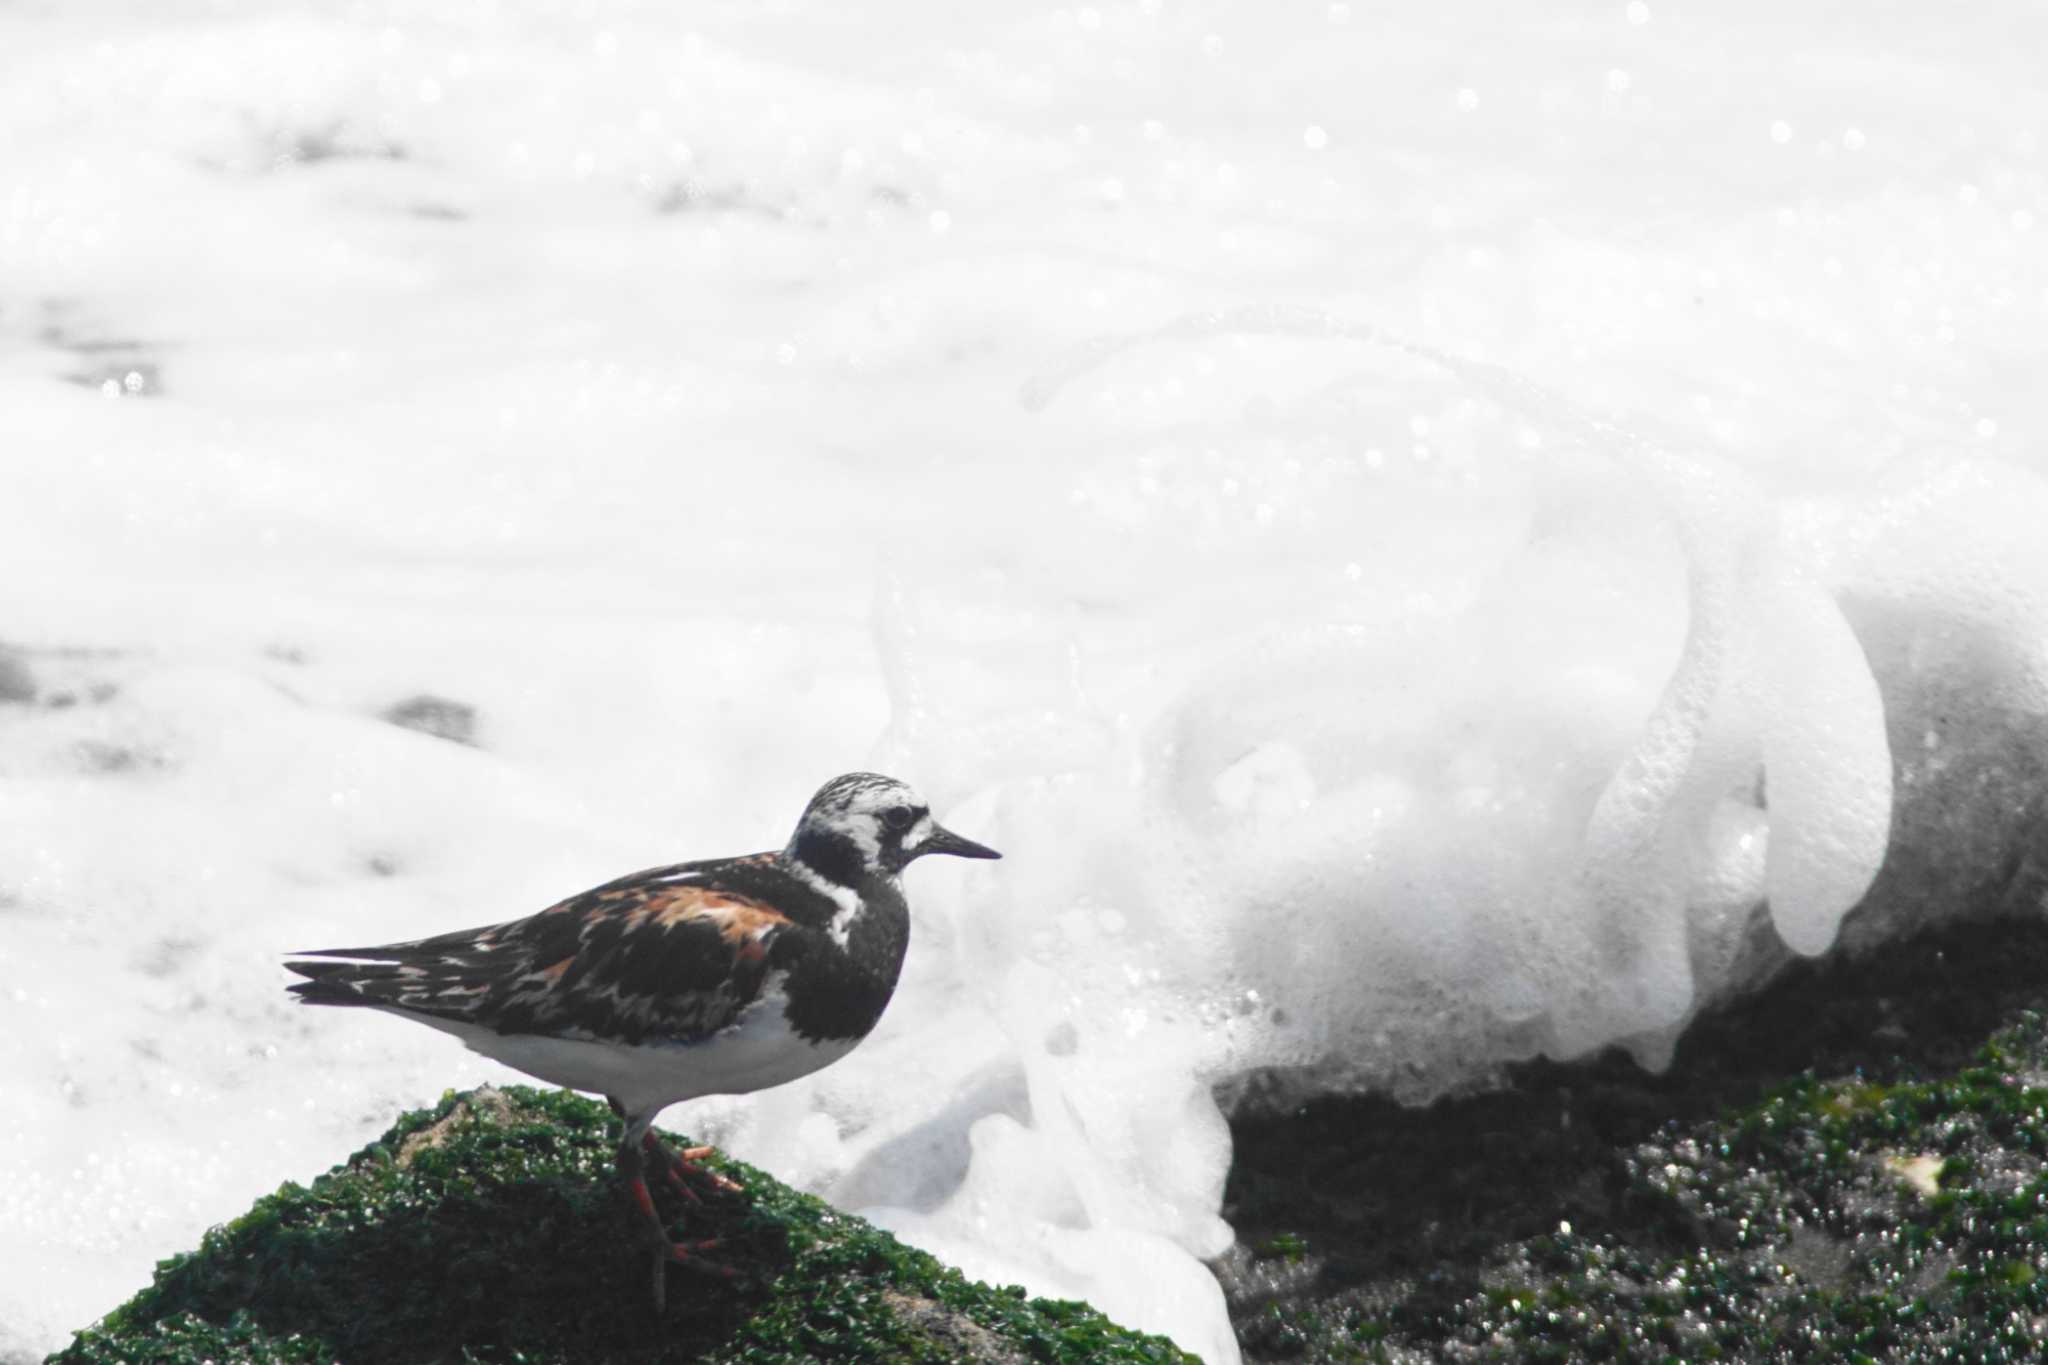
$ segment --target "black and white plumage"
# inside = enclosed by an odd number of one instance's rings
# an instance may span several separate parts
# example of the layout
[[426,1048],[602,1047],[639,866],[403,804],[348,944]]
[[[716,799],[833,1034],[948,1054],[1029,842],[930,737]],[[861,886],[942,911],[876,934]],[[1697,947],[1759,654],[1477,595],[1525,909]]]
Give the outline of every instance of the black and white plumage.
[[[993,859],[999,854],[940,827],[908,784],[875,774],[853,772],[830,781],[813,796],[787,845],[779,851],[653,868],[596,887],[523,919],[377,947],[311,951],[285,965],[307,979],[289,988],[308,1004],[365,1006],[410,1018],[455,1035],[473,1050],[553,1084],[606,1096],[625,1118],[619,1165],[645,1215],[654,1218],[644,1181],[644,1160],[652,1155],[671,1178],[705,1174],[661,1149],[649,1130],[655,1116],[671,1103],[707,1095],[751,1092],[797,1079],[843,1056],[874,1028],[894,991],[909,939],[909,913],[898,878],[912,860],[930,853]],[[656,1233],[671,1259],[687,1259],[655,1220]]]

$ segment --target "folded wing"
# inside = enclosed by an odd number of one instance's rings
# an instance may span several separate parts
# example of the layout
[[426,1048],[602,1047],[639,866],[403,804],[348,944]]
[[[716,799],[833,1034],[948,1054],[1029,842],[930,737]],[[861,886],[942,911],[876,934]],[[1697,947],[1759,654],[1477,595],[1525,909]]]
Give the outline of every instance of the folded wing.
[[308,979],[289,988],[308,1004],[357,1005],[472,1024],[505,1034],[532,1033],[611,1038],[633,1043],[656,1039],[692,1042],[726,1028],[801,947],[799,932],[787,918],[761,902],[687,870],[661,869],[612,882],[521,920],[403,943],[308,953],[285,966]]

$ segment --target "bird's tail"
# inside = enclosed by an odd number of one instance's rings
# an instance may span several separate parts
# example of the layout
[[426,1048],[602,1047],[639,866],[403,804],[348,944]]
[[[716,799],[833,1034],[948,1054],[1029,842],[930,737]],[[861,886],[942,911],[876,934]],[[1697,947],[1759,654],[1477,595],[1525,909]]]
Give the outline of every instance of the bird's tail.
[[285,968],[309,979],[291,984],[286,989],[304,1003],[319,1005],[372,1005],[380,1003],[375,986],[398,977],[398,969],[393,964],[337,961],[293,961],[285,962]]

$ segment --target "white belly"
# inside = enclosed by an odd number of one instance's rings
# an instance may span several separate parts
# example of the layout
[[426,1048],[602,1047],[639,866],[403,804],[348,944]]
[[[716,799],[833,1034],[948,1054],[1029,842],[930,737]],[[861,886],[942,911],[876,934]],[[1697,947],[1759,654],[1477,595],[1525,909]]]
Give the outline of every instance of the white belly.
[[746,1093],[786,1083],[820,1069],[850,1052],[859,1038],[814,1043],[797,1036],[789,1026],[781,995],[764,995],[724,1031],[695,1043],[651,1042],[634,1045],[583,1038],[527,1034],[502,1034],[471,1024],[413,1014],[405,1015],[458,1037],[470,1049],[551,1084],[614,1098],[632,1114],[650,1113],[673,1103],[709,1095]]

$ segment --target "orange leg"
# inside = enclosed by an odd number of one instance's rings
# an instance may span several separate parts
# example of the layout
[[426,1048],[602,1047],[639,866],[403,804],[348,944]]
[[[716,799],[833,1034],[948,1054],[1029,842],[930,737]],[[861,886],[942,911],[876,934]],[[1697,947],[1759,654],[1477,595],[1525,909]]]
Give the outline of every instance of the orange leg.
[[652,1250],[652,1294],[657,1317],[665,1312],[666,1266],[671,1263],[690,1266],[698,1270],[728,1278],[736,1278],[737,1273],[730,1268],[700,1255],[721,1245],[717,1238],[685,1243],[672,1240],[656,1208],[645,1178],[644,1149],[641,1143],[629,1139],[619,1148],[617,1165]]

